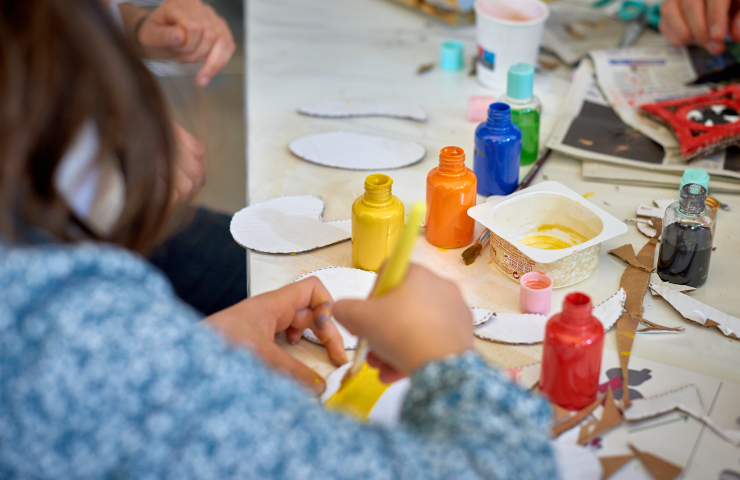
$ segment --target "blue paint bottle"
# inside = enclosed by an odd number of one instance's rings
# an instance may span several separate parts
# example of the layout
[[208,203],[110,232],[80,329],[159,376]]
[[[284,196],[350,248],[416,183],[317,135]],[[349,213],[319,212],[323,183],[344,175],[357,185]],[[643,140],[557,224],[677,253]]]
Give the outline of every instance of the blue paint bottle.
[[516,189],[518,182],[521,148],[521,131],[511,120],[511,110],[508,104],[502,103],[494,103],[489,106],[487,120],[477,127],[475,137],[474,166],[474,172],[478,180],[478,193],[485,196],[496,195],[508,195]]

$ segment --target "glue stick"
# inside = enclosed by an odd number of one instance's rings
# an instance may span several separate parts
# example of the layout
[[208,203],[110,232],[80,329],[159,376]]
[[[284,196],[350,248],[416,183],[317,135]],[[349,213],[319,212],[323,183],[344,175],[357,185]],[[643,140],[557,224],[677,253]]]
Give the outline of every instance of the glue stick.
[[432,169],[427,176],[426,199],[426,227],[425,234],[427,241],[433,245],[444,248],[457,248],[470,244],[473,240],[475,221],[467,215],[467,210],[476,205],[476,196],[477,180],[473,171],[465,166],[465,154],[462,148],[451,146],[442,149],[439,158],[439,166]]
[[601,322],[592,315],[592,306],[590,298],[582,293],[571,293],[566,296],[563,305],[563,311],[550,318],[547,322],[543,347],[543,358],[539,386],[541,393],[553,403],[568,410],[579,410],[591,404],[597,397],[604,339],[604,328]]
[[356,199],[352,207],[352,231],[351,235],[352,255],[352,266],[356,268],[377,272],[391,253],[401,233],[404,223],[404,205],[397,197],[393,196],[391,188],[393,181],[389,176],[382,174],[372,174],[367,177],[364,184],[365,193]]

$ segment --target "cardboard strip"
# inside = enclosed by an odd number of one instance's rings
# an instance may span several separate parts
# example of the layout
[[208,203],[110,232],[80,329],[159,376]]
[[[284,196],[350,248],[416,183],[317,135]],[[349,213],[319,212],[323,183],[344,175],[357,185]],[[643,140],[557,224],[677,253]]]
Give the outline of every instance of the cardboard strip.
[[317,164],[329,167],[351,170],[381,170],[396,169],[414,164],[422,160],[425,155],[425,148],[418,143],[372,135],[351,132],[333,131],[304,136],[291,142],[289,146],[291,153],[302,159]]
[[638,205],[636,212],[637,215],[647,217],[658,218],[662,219],[664,217],[666,209],[673,203],[677,200],[675,199],[654,199],[653,202],[655,206]]
[[369,102],[354,100],[338,100],[328,100],[309,105],[305,105],[299,108],[298,112],[305,115],[311,116],[331,118],[350,117],[373,116],[380,116],[409,119],[421,122],[427,121],[427,113],[419,106],[400,103],[384,102]]
[[[625,307],[626,311],[622,314],[617,322],[617,340],[623,384],[628,384],[629,378],[628,366],[632,347],[639,323],[635,318],[641,318],[643,313],[643,301],[650,279],[650,273],[642,269],[627,265],[620,281],[620,287],[624,288],[626,294]],[[653,218],[653,224],[657,233],[645,244],[636,257],[636,261],[641,265],[652,267],[657,243],[662,230],[662,220]],[[624,408],[629,407],[630,401],[628,389],[624,388],[622,398],[622,404]]]
[[698,390],[695,385],[691,384],[650,398],[634,399],[631,408],[624,410],[624,418],[631,422],[655,417],[675,410],[679,410],[702,422],[725,440],[740,447],[740,430],[734,429],[726,429],[718,426],[706,413],[700,399]]
[[602,415],[600,419],[596,422],[591,422],[581,427],[577,443],[580,445],[585,445],[612,428],[618,425],[622,422],[622,416],[620,411],[615,402],[610,385],[607,390],[607,394]]
[[230,232],[237,243],[244,247],[261,253],[284,254],[301,253],[348,240],[351,236],[351,220],[345,220],[330,222],[323,222],[322,217],[325,206],[324,201],[317,197],[307,195],[280,197],[263,202],[255,203],[237,212],[232,218],[230,225]]
[[740,339],[740,318],[732,316],[692,298],[687,295],[665,285],[651,284],[650,287],[651,291],[658,294],[686,319],[694,322],[706,327],[714,326],[726,336],[735,339]]
[[679,476],[683,470],[682,468],[662,458],[647,452],[639,450],[630,443],[628,446],[645,467],[656,480],[672,480]]
[[616,249],[610,250],[608,253],[618,258],[627,264],[633,267],[649,272],[656,270],[640,263],[635,255],[634,250],[631,245],[627,244],[620,247]]
[[589,405],[578,411],[556,424],[552,426],[551,430],[553,437],[557,437],[574,427],[590,415],[602,402],[606,396],[606,392],[599,396]]

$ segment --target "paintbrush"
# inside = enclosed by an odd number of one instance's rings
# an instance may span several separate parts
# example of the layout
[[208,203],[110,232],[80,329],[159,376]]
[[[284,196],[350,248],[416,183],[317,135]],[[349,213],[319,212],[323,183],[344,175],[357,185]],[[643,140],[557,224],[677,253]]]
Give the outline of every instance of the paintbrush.
[[[411,256],[416,240],[419,235],[425,208],[423,203],[417,202],[412,205],[407,222],[391,255],[380,271],[374,288],[369,297],[371,299],[376,298],[399,285],[405,277],[409,266]],[[358,340],[358,345],[352,366],[342,380],[342,384],[351,377],[356,375],[365,360],[368,349],[367,341],[362,337]]]
[[[481,234],[475,244],[467,248],[461,255],[466,266],[473,264],[476,260],[482,249],[483,245],[488,239],[490,235],[490,229],[485,229]],[[529,186],[550,155],[552,150],[548,148],[539,160],[534,165],[515,190],[516,192]]]

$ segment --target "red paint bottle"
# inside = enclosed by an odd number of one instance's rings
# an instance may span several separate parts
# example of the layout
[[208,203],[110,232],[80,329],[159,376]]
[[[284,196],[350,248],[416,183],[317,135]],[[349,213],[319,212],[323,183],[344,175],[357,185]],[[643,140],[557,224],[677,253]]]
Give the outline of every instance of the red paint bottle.
[[578,410],[587,406],[596,399],[598,387],[604,339],[604,328],[601,322],[592,315],[592,306],[590,298],[582,293],[571,293],[566,296],[563,305],[563,311],[551,317],[547,322],[543,350],[543,358],[539,386],[543,395],[556,405],[571,410]]

